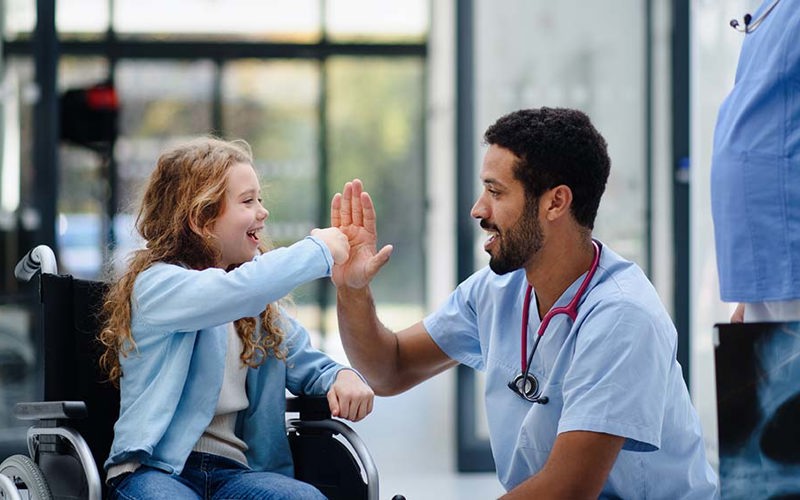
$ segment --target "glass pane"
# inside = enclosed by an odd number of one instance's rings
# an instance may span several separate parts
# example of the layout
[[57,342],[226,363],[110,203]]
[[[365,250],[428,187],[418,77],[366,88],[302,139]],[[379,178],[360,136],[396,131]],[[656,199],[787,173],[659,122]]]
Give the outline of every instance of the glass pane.
[[[103,155],[85,147],[62,141],[59,148],[59,176],[57,209],[58,215],[56,230],[60,272],[68,273],[80,278],[99,279],[103,264],[107,230],[104,217],[107,195],[107,153]],[[84,89],[108,79],[108,64],[104,58],[81,58],[63,57],[59,66],[59,92]],[[80,125],[62,120],[62,136],[68,127]]]
[[33,202],[37,178],[34,170],[33,144],[34,107],[38,94],[34,81],[34,67],[32,59],[28,58],[13,57],[6,60],[2,82],[6,93],[0,108],[2,112],[2,163],[0,182],[0,232],[5,240],[0,249],[0,263],[3,267],[0,274],[6,278],[0,285],[2,292],[14,292],[21,286],[13,276],[13,269],[20,257],[41,241],[34,241],[34,234],[38,229],[41,222],[39,213],[34,209]]
[[205,1],[200,4],[195,0],[117,0],[114,15],[114,30],[121,34],[157,34],[162,38],[170,38],[195,35],[225,36],[226,40],[235,37],[262,39],[277,39],[297,41],[311,41],[319,38],[320,17],[318,0],[243,0]]
[[[393,59],[334,58],[329,61],[329,112],[330,194],[340,191],[344,182],[355,177],[362,179],[377,206],[379,245],[394,244],[393,258],[372,284],[377,300],[391,306],[381,306],[382,318],[390,326],[406,326],[404,318],[420,316],[424,302],[424,272],[423,243],[425,198],[423,141],[424,137],[423,116],[424,61],[415,58]],[[410,306],[416,308],[412,315],[406,308]],[[393,305],[398,316],[392,319]]]
[[332,40],[369,41],[406,40],[423,41],[428,32],[430,7],[428,0],[325,0],[326,4],[326,16],[325,23],[327,36]]
[[126,138],[151,139],[167,138],[209,133],[212,129],[211,117],[212,95],[215,68],[212,62],[206,60],[184,61],[172,61],[123,60],[117,65],[116,84],[121,106],[120,131]]
[[[479,165],[486,150],[477,146],[485,129],[503,114],[521,108],[565,106],[584,110],[608,142],[612,166],[610,178],[600,208],[596,224],[595,234],[624,256],[644,266],[646,229],[645,148],[647,132],[645,121],[645,65],[644,3],[637,0],[615,0],[612,8],[605,2],[526,0],[504,1],[504,8],[498,9],[493,2],[477,2],[475,16],[476,102],[476,160]],[[482,264],[489,259],[481,249]]]
[[14,405],[19,402],[36,401],[40,396],[37,384],[37,369],[38,365],[31,313],[31,308],[20,304],[1,303],[0,308],[0,449],[4,449],[23,439],[25,429],[30,423],[16,419],[13,415]]
[[[227,138],[243,138],[252,146],[257,170],[262,184],[264,203],[271,213],[265,229],[276,247],[289,245],[307,236],[310,230],[320,224],[318,220],[319,201],[318,190],[318,125],[319,68],[317,63],[304,61],[268,62],[248,60],[226,64],[223,74],[223,122]],[[314,283],[299,288],[292,293],[295,303],[305,305],[315,303],[318,284]]]
[[118,247],[114,257],[114,269],[119,272],[129,251],[139,246],[141,242],[133,232],[133,217],[143,186],[151,172],[160,153],[170,144],[213,132],[211,120],[212,96],[215,67],[210,61],[137,61],[123,60],[118,63],[115,82],[120,101],[119,136],[115,148],[118,176],[118,214],[114,222],[115,235],[118,241]]
[[22,34],[29,34],[33,32],[36,24],[36,5],[35,0],[4,0],[0,5],[4,10],[4,25],[3,29],[7,39],[12,40],[17,38]]
[[96,35],[105,34],[109,27],[109,0],[70,0],[68,1],[56,1],[56,23],[57,29],[62,36],[66,34],[75,35],[84,35],[91,34]]

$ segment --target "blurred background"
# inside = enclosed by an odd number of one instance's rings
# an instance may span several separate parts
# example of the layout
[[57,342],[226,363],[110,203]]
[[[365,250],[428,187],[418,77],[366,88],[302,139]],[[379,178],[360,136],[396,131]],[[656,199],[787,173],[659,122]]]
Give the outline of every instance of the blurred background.
[[[0,453],[2,457],[24,448],[24,425],[10,415],[14,402],[36,399],[41,383],[36,287],[15,282],[12,270],[18,259],[36,243],[55,248],[61,272],[88,279],[113,278],[140,240],[132,231],[136,201],[159,153],[169,145],[203,133],[246,140],[252,145],[271,217],[266,229],[277,246],[291,243],[327,222],[330,198],[346,180],[361,177],[377,205],[380,243],[396,246],[392,259],[372,285],[382,320],[392,328],[404,328],[437,306],[459,281],[487,262],[480,245],[483,235],[468,213],[477,192],[483,130],[502,114],[525,107],[566,106],[585,110],[609,143],[612,171],[594,234],[643,268],[655,284],[679,331],[679,358],[703,423],[709,456],[716,463],[716,424],[712,336],[714,322],[726,321],[731,309],[718,299],[709,198],[710,145],[717,108],[731,87],[742,36],[727,24],[758,7],[757,0],[608,0],[604,2],[521,0],[0,0]],[[380,470],[382,497],[401,492],[411,499],[490,498],[503,492],[494,475],[483,412],[481,376],[458,368],[403,395],[377,400],[372,417],[354,426],[371,449]],[[294,311],[311,332],[315,343],[345,363],[335,321],[335,292],[328,282],[305,285],[294,293]]]

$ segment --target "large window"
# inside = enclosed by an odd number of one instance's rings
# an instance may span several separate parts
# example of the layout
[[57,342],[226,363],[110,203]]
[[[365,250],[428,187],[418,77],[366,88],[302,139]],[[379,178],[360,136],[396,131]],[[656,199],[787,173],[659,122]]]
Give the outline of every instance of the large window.
[[[474,89],[474,109],[460,110],[474,121],[474,130],[466,131],[460,138],[460,148],[472,148],[474,193],[480,188],[477,174],[485,152],[481,139],[485,129],[499,117],[517,109],[543,107],[569,107],[584,110],[607,141],[612,164],[610,177],[598,214],[594,234],[620,254],[649,271],[649,162],[647,146],[650,132],[647,113],[648,83],[645,69],[648,63],[647,3],[637,0],[616,0],[612,2],[505,0],[501,2],[474,1],[473,21],[462,29],[471,30],[474,47],[472,75],[459,74],[459,78],[472,78]],[[484,470],[492,466],[488,448],[488,430],[484,421],[483,382],[466,368],[459,371],[459,464],[466,470]],[[460,249],[469,244],[474,250],[474,269],[460,269],[461,276],[487,264],[488,256],[480,249],[481,231],[475,231],[471,242],[459,241]],[[458,218],[468,218],[468,206],[460,206]],[[516,332],[507,332],[509,342],[520,342]]]
[[612,165],[609,181],[597,218],[595,234],[622,255],[646,268],[648,264],[646,252],[647,204],[646,196],[647,162],[645,146],[647,142],[645,69],[646,62],[645,3],[638,0],[615,0],[612,7],[602,2],[587,2],[575,0],[557,2],[520,0],[505,2],[501,10],[492,2],[476,2],[476,106],[475,113],[477,160],[481,160],[484,152],[478,140],[485,129],[500,116],[515,109],[546,106],[578,108],[587,113],[607,142]]
[[[423,250],[425,177],[423,116],[429,1],[384,0],[235,0],[197,4],[197,0],[75,0],[55,2],[54,22],[58,35],[58,54],[40,53],[33,32],[37,25],[36,0],[0,1],[3,40],[0,73],[15,82],[15,93],[3,92],[3,110],[14,109],[19,179],[14,189],[19,201],[13,211],[0,212],[0,240],[3,244],[2,300],[31,318],[31,291],[19,288],[9,271],[23,252],[31,248],[36,227],[53,225],[60,271],[89,279],[108,279],[120,272],[130,251],[142,244],[132,230],[138,198],[160,152],[175,142],[203,134],[245,139],[252,145],[270,219],[265,227],[275,245],[285,245],[305,237],[311,229],[328,224],[330,198],[350,178],[361,177],[377,203],[382,242],[396,245],[392,262],[375,282],[376,298],[387,316],[421,315],[424,304],[425,262]],[[35,60],[57,61],[57,93],[112,82],[119,100],[118,135],[110,148],[89,148],[59,139],[43,143],[58,153],[54,166],[36,160],[34,152],[41,123],[36,123],[35,104],[41,101],[41,82],[36,82]],[[18,331],[0,332],[0,359],[13,358],[0,380],[3,398],[20,399],[5,387],[12,376],[19,392],[35,390],[36,369],[34,322],[16,321]],[[325,280],[297,289],[293,295],[294,310],[321,346],[339,349],[332,288]],[[9,404],[0,408],[0,440],[8,419]],[[42,205],[52,203],[55,220],[44,220]],[[42,184],[54,186],[55,197],[42,196]],[[17,316],[2,309],[3,319]]]

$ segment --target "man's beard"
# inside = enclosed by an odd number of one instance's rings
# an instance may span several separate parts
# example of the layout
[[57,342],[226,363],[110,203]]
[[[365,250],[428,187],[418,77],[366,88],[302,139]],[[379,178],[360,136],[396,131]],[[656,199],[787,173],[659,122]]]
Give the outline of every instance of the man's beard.
[[[499,234],[498,245],[495,254],[491,254],[489,265],[493,272],[500,275],[522,268],[543,246],[543,234],[538,219],[538,199],[526,200],[524,213],[513,227]],[[480,224],[485,229],[498,229],[489,224],[482,220]]]

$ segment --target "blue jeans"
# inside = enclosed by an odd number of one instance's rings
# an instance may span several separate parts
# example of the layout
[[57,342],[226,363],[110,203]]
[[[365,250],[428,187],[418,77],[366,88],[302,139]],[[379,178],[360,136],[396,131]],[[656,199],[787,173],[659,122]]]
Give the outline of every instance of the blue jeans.
[[324,495],[313,486],[278,473],[253,471],[240,463],[212,454],[192,452],[186,462],[184,469],[180,475],[171,475],[161,470],[146,466],[142,466],[134,472],[116,477],[109,481],[109,498],[113,499],[136,500],[157,499],[180,500],[187,499],[198,500],[224,499],[325,500]]

